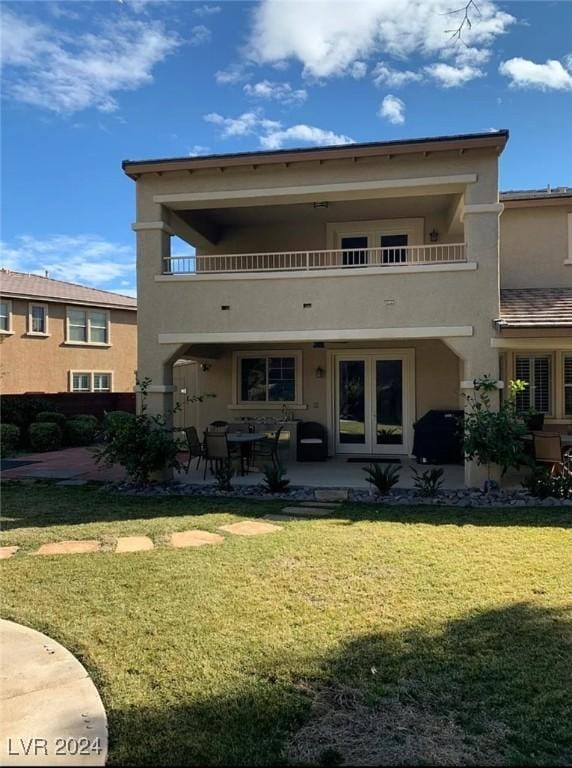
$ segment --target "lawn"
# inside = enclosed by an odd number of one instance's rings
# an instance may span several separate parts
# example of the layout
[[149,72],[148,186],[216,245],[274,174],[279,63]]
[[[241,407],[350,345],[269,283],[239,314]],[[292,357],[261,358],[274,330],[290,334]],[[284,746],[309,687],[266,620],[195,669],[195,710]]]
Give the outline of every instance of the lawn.
[[[564,765],[572,763],[572,512],[556,508],[485,510],[344,505],[331,519],[285,521],[280,532],[254,538],[227,535],[223,545],[176,551],[165,544],[168,532],[197,528],[214,531],[224,523],[257,518],[281,506],[272,502],[127,498],[94,488],[58,488],[48,484],[9,484],[3,489],[4,544],[23,547],[16,557],[2,563],[3,616],[48,633],[78,655],[90,671],[102,695],[110,723],[110,764],[123,765],[337,764],[342,758],[349,764]],[[110,552],[41,558],[29,556],[39,544],[70,538],[101,538]],[[130,534],[148,534],[158,546],[151,552],[112,555],[114,538]]]

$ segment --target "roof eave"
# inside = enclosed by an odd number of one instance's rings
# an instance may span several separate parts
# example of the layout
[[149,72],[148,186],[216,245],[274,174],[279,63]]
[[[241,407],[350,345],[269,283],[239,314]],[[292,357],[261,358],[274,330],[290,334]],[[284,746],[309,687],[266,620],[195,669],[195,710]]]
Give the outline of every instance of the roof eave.
[[491,149],[500,154],[508,141],[509,131],[504,129],[499,131],[480,134],[469,134],[456,136],[415,139],[402,141],[378,142],[314,148],[307,148],[196,157],[180,158],[168,158],[136,161],[126,160],[122,161],[122,168],[126,175],[135,180],[140,174],[199,170],[224,167],[253,166],[350,158],[403,155],[417,153],[456,151],[474,149]]
[[19,299],[44,303],[97,307],[109,309],[133,311],[137,311],[137,305],[125,305],[102,301],[98,301],[82,300],[74,298],[68,298],[48,297],[41,295],[31,293],[17,292],[6,290],[1,290],[0,296],[10,299]]

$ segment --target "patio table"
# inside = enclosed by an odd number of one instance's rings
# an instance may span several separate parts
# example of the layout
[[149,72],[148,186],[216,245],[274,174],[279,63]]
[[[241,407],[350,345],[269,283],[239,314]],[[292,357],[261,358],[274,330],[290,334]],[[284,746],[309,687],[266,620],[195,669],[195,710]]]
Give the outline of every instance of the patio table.
[[227,432],[227,442],[232,445],[239,445],[241,450],[241,474],[244,475],[246,474],[244,467],[245,465],[244,460],[249,458],[250,449],[253,444],[266,438],[267,437],[266,433],[246,432]]

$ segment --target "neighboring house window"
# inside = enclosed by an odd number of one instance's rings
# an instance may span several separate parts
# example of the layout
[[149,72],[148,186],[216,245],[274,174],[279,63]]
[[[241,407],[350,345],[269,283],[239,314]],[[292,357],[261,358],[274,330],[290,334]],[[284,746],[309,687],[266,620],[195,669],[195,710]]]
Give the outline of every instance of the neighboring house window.
[[47,335],[48,331],[47,325],[48,319],[48,307],[44,304],[29,304],[28,327],[28,334]]
[[74,372],[72,371],[70,375],[70,388],[72,392],[112,392],[112,372]]
[[11,301],[4,300],[0,302],[0,332],[7,333],[12,333],[12,310]]
[[515,377],[528,383],[528,387],[524,391],[517,394],[516,400],[517,410],[522,412],[531,409],[549,416],[552,412],[552,359],[550,355],[517,355],[515,361]]
[[71,378],[71,392],[91,392],[91,374],[87,373],[73,372]]
[[238,374],[239,398],[241,402],[297,402],[297,382],[299,374],[298,356],[294,355],[290,356],[240,356],[238,360]]
[[93,373],[93,392],[111,392],[111,373]]
[[88,311],[73,309],[68,309],[67,313],[68,325],[68,342],[77,343],[102,344],[107,344],[109,337],[109,316],[107,312],[101,311]]
[[572,355],[565,355],[563,364],[564,374],[564,416],[572,416]]

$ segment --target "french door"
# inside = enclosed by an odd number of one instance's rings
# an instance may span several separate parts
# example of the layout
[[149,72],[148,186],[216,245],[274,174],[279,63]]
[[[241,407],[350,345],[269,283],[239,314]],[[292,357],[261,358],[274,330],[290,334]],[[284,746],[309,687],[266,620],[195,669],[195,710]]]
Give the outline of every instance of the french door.
[[406,454],[411,452],[411,435],[414,416],[413,388],[413,350],[389,350],[382,352],[339,353],[335,355],[335,405],[334,409],[336,452],[368,455],[383,454]]

